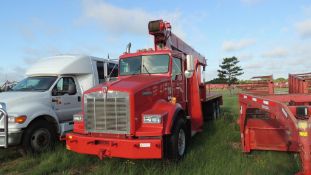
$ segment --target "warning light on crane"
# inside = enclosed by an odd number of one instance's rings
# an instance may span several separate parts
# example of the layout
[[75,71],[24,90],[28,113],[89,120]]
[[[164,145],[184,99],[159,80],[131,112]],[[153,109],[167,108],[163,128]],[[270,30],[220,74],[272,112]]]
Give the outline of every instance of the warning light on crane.
[[148,29],[150,34],[155,34],[155,33],[164,31],[165,29],[168,30],[166,29],[171,29],[171,26],[169,22],[165,22],[162,20],[158,20],[154,21],[150,21],[148,25]]

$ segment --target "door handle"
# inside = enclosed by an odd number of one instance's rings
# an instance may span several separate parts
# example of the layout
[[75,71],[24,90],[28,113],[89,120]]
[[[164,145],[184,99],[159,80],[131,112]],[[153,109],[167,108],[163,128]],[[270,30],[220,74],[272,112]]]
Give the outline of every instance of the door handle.
[[81,102],[81,96],[78,96],[78,102]]
[[58,102],[58,99],[54,99],[53,97],[52,102]]

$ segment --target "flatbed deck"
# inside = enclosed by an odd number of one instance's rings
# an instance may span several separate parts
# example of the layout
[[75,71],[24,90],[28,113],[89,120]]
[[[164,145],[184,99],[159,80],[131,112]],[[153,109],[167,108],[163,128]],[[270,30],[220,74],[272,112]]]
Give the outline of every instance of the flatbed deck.
[[211,93],[207,93],[206,96],[205,102],[206,101],[208,101],[213,100],[218,98],[222,98],[222,94]]

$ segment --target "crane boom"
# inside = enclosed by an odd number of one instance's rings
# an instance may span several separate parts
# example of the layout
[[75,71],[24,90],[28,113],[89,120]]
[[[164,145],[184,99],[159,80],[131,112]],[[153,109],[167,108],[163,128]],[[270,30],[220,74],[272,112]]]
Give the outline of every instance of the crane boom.
[[197,59],[200,65],[206,66],[206,61],[205,57],[195,50],[181,39],[173,33],[171,31],[171,26],[169,22],[165,22],[162,20],[157,20],[155,21],[150,21],[148,25],[149,33],[150,34],[154,36],[154,44],[155,50],[163,49],[168,48],[166,49],[176,50],[181,52],[187,55],[193,55],[195,59]]

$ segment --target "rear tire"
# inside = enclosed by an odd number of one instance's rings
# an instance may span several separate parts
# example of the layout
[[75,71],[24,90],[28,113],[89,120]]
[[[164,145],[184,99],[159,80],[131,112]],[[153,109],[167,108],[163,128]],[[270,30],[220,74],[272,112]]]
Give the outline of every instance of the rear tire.
[[167,149],[167,157],[169,160],[173,160],[177,161],[183,158],[186,153],[188,146],[188,135],[187,131],[186,122],[183,118],[179,118],[174,124],[171,135],[169,136],[168,137],[167,142],[168,140]]
[[216,112],[217,118],[220,118],[220,104],[218,100],[216,102]]
[[213,120],[215,120],[217,119],[217,106],[216,102],[213,102],[212,105],[212,114],[213,118],[212,116]]
[[53,149],[55,145],[56,137],[55,130],[51,124],[44,120],[38,120],[31,124],[30,125],[25,131],[22,142],[23,149],[26,154],[36,154],[44,152]]

